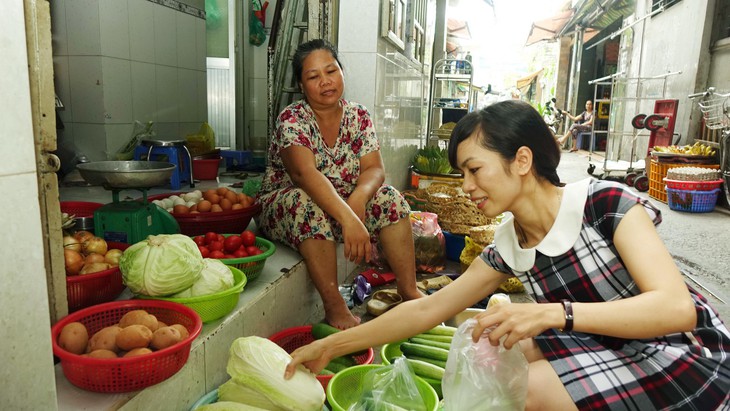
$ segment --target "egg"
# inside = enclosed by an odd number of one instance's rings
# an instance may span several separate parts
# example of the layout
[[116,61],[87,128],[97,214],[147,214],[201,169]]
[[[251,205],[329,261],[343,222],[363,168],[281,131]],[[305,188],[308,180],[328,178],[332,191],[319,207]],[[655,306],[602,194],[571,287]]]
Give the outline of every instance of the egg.
[[227,199],[233,204],[238,203],[238,197],[236,192],[230,190],[224,195],[226,199]]
[[225,196],[226,193],[230,191],[227,187],[219,187],[216,191],[216,193],[220,196]]
[[217,194],[211,194],[207,200],[211,202],[213,204],[219,204],[221,198],[222,197]]
[[231,210],[232,205],[233,205],[229,199],[227,198],[222,198],[219,204],[221,208],[223,211],[227,211]]
[[58,345],[65,350],[75,354],[81,354],[85,352],[89,339],[88,331],[82,323],[78,322],[71,322],[63,327],[58,338]]
[[214,194],[217,194],[215,189],[209,189],[204,192],[202,198],[208,200],[209,200],[209,197]]
[[202,212],[207,212],[211,211],[212,204],[210,201],[206,200],[201,200],[197,205],[197,211]]
[[185,214],[189,213],[189,208],[185,204],[181,204],[179,205],[175,205],[173,208],[173,213],[178,214]]
[[239,210],[244,208],[244,206],[243,205],[239,203],[236,203],[232,205],[231,210]]
[[220,205],[218,204],[213,204],[211,208],[211,212],[221,212],[223,211]]

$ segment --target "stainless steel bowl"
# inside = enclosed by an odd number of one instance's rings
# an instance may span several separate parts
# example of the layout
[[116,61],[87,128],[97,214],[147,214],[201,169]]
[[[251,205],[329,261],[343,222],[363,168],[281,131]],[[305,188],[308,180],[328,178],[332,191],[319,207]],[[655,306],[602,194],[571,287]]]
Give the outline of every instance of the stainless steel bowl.
[[108,189],[121,188],[147,188],[166,184],[176,167],[174,164],[166,162],[150,161],[100,161],[78,164],[77,167],[82,177],[89,183],[95,185],[101,185]]
[[87,231],[94,232],[94,217],[76,217],[75,220],[75,224],[73,227],[73,231]]

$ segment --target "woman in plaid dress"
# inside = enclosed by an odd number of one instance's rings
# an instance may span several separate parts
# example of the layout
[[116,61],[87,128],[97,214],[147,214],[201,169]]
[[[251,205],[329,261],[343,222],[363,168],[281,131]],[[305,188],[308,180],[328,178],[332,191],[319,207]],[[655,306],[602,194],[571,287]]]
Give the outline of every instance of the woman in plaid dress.
[[302,363],[316,372],[331,358],[361,348],[406,338],[444,321],[492,293],[503,280],[516,275],[537,304],[498,304],[477,315],[473,338],[487,338],[494,346],[502,342],[506,348],[519,344],[529,363],[526,409],[567,410],[730,410],[730,332],[701,295],[687,286],[653,226],[660,222],[659,210],[618,183],[588,179],[564,186],[555,172],[561,156],[538,112],[522,101],[504,101],[465,116],[453,130],[449,147],[450,162],[464,173],[464,189],[482,212],[491,217],[510,211],[497,230],[494,241],[454,283],[423,299],[404,303],[375,320],[294,351],[291,366]]

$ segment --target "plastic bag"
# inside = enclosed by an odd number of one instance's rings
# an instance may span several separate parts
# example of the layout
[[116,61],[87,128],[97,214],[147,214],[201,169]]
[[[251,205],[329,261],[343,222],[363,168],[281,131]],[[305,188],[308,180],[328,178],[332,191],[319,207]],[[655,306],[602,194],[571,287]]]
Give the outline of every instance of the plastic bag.
[[135,121],[132,133],[130,140],[115,153],[114,158],[109,158],[113,160],[120,160],[125,161],[133,159],[135,149],[141,140],[148,139],[153,139],[156,135],[155,131],[152,128],[154,123],[151,120],[144,124],[139,121]]
[[363,388],[361,397],[356,403],[349,407],[348,411],[373,411],[392,410],[427,411],[426,405],[419,392],[413,372],[404,357],[397,357],[393,364],[374,369],[365,374],[362,384]]
[[193,134],[188,134],[185,139],[185,144],[193,157],[194,156],[209,152],[215,149],[215,134],[211,126],[206,121],[201,126],[197,133]]
[[249,15],[249,43],[256,46],[261,46],[264,42],[266,38],[266,34],[263,23],[256,14],[258,10],[261,15],[260,11],[262,8],[261,2],[256,0],[252,0],[252,6]]
[[413,235],[415,250],[416,269],[420,272],[434,273],[443,269],[445,262],[445,239],[441,228],[438,223],[438,215],[428,212],[411,212],[410,217]]
[[[505,349],[501,343],[496,347],[492,346],[486,337],[490,330],[486,330],[478,342],[473,344],[471,335],[477,320],[470,318],[459,326],[452,340],[442,384],[445,411],[492,411],[524,410],[527,396],[528,363],[519,346],[515,345],[509,350]],[[496,294],[490,298],[489,306],[496,302],[509,303],[509,297],[503,294]]]

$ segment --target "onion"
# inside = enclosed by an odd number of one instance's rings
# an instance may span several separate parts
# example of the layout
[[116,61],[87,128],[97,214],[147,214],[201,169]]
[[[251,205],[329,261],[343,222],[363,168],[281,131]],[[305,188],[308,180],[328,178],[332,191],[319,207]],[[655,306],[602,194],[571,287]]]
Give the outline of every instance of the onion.
[[123,253],[123,251],[118,249],[112,249],[107,251],[106,255],[104,257],[104,262],[105,262],[114,267],[118,266],[120,257]]
[[79,241],[75,238],[72,236],[64,236],[63,239],[63,245],[64,249],[71,250],[79,252],[81,251],[81,245]]
[[92,237],[86,241],[82,242],[82,252],[87,255],[94,253],[99,254],[103,256],[107,253],[108,246],[105,240],[99,237]]
[[72,250],[68,249],[64,249],[64,254],[65,266],[67,275],[77,275],[80,271],[84,265],[84,259],[82,255],[77,251]]
[[110,268],[108,263],[99,262],[97,263],[93,263],[84,265],[84,266],[79,273],[81,275],[94,273],[107,270]]
[[105,256],[100,254],[94,253],[92,253],[87,255],[84,259],[84,264],[98,263],[102,262],[106,262],[105,260]]
[[82,230],[83,231],[78,231],[73,234],[73,237],[81,243],[83,244],[84,242],[93,237],[94,237],[94,234],[88,231]]

